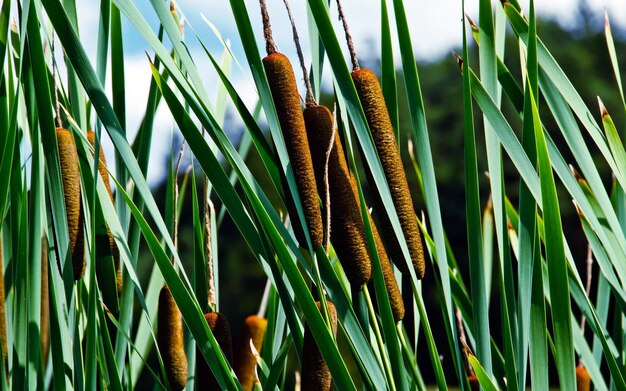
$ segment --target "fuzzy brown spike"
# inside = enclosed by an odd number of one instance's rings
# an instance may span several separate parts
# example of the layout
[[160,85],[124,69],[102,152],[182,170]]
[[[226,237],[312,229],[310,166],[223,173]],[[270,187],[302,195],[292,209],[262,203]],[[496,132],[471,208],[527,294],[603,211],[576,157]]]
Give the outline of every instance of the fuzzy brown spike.
[[576,367],[576,373],[577,391],[589,391],[591,386],[591,380],[588,372],[584,365],[580,364]]
[[[379,82],[375,74],[368,69],[359,69],[351,73],[363,109],[389,186],[390,191],[406,241],[414,268],[418,278],[423,278],[425,271],[425,264],[421,237],[404,169],[396,141],[393,128],[386,106]],[[403,261],[404,257],[399,244],[387,215],[382,208],[382,201],[378,196],[377,207],[380,211],[381,228],[391,257],[401,270],[407,272]]]
[[[323,358],[321,353],[307,324],[305,328],[302,356],[301,391],[330,391],[332,388],[332,379],[330,371],[326,363]],[[333,333],[336,337],[337,329],[337,313],[334,304],[328,301],[327,304],[328,313],[332,328]],[[321,303],[317,300],[316,304],[321,313]]]
[[41,296],[40,319],[40,334],[41,352],[43,365],[44,369],[46,366],[50,344],[49,327],[49,300],[48,277],[48,242],[46,236],[42,235],[41,262]]
[[[331,240],[348,278],[353,286],[360,288],[371,279],[371,261],[368,244],[360,207],[360,202],[356,182],[347,165],[341,141],[337,132],[334,132],[335,142],[328,161],[328,179],[330,196],[331,216]],[[324,190],[321,185],[323,181],[326,148],[333,133],[333,116],[325,106],[309,105],[305,110],[304,114],[307,131],[311,148],[319,192],[323,195]],[[376,227],[370,217],[370,222],[394,317],[396,321],[403,319],[405,311],[403,300],[386,251]]]
[[8,347],[7,333],[6,322],[6,311],[5,298],[4,275],[2,246],[1,237],[0,240],[0,341],[2,350],[3,360],[6,369],[8,355],[7,351]]
[[[303,209],[312,242],[314,248],[321,247],[323,239],[323,231],[321,214],[316,189],[316,183],[313,168],[297,86],[293,70],[287,57],[279,53],[273,53],[263,58],[263,62],[282,131]],[[292,220],[296,220],[298,216],[292,216]]]
[[[231,366],[233,365],[233,359],[232,342],[229,323],[226,317],[222,313],[214,312],[209,312],[204,315],[205,319],[225,357]],[[197,390],[216,390],[220,389],[219,384],[216,379],[199,349],[196,350],[197,370]]]
[[162,357],[163,363],[168,379],[169,384],[172,390],[179,391],[183,389],[187,383],[188,369],[187,359],[184,348],[184,343],[182,323],[182,317],[167,285],[164,285],[160,292],[158,307],[158,319],[157,342]]
[[256,350],[260,352],[264,336],[267,326],[267,319],[255,315],[251,315],[246,318],[244,323],[234,357],[234,370],[242,386],[244,391],[248,391],[253,389],[256,376],[255,375],[256,359],[250,348],[250,339]]
[[[113,235],[107,226],[107,229],[111,251],[113,257],[116,276],[116,284],[118,295],[121,295],[123,286],[123,282],[119,250],[115,242]],[[114,202],[114,198],[112,193],[108,171],[106,167],[106,160],[101,146],[100,145],[98,170],[112,202]],[[91,145],[95,148],[95,132],[88,130],[87,137]]]
[[377,249],[387,293],[389,299],[392,312],[395,322],[403,320],[405,313],[405,308],[401,292],[398,286],[391,264],[379,233],[370,214],[369,219],[375,244]]
[[78,280],[83,276],[86,264],[85,260],[84,237],[83,211],[81,199],[80,174],[78,162],[78,157],[74,138],[69,130],[62,128],[57,128],[56,132],[63,186],[71,255],[72,259],[74,280]]
[[[361,212],[358,193],[347,165],[339,136],[335,131],[335,139],[328,163],[328,182],[330,195],[331,223],[331,242],[341,262],[347,277],[353,287],[360,290],[371,278],[371,265]],[[334,121],[331,113],[325,106],[317,105],[308,105],[304,112],[307,133],[311,149],[319,192],[325,200],[324,177],[326,161],[326,154],[333,132]]]

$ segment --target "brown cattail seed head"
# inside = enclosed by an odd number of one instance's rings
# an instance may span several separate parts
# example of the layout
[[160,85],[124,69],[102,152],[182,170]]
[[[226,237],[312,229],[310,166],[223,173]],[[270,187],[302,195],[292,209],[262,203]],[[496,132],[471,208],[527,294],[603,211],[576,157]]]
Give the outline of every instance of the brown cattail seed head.
[[73,136],[69,130],[57,127],[56,132],[64,193],[65,204],[70,245],[70,250],[72,258],[74,279],[77,280],[81,278],[84,272],[85,268],[84,231],[83,218],[83,213],[81,199],[80,174],[76,147]]
[[41,262],[41,296],[40,319],[40,335],[41,351],[44,367],[46,366],[50,344],[49,333],[49,301],[48,278],[48,242],[46,236],[42,235]]
[[[110,247],[113,258],[116,275],[116,283],[118,295],[122,294],[123,282],[119,250],[115,242],[115,240],[111,232],[107,226]],[[101,146],[100,148],[99,153],[99,160],[98,169],[111,200],[111,201],[115,201],[111,189],[109,175],[106,166],[106,160]],[[87,137],[91,145],[95,148],[95,134],[92,130],[88,130]]]
[[7,355],[8,344],[7,340],[6,317],[5,290],[4,285],[4,273],[3,262],[2,243],[0,237],[0,340],[2,351],[3,359],[6,366],[7,361],[8,353]]
[[[330,153],[328,164],[328,181],[330,194],[331,218],[331,240],[348,278],[353,286],[360,288],[370,280],[371,274],[371,261],[368,244],[360,208],[360,202],[356,182],[348,167],[339,135],[335,132],[335,139],[333,148]],[[309,105],[304,112],[305,121],[313,158],[316,176],[320,194],[323,194],[324,172],[326,161],[326,150],[333,132],[333,118],[329,110],[325,106]],[[395,321],[403,319],[405,310],[401,294],[385,249],[376,228],[370,218],[376,246],[393,312]]]
[[[330,153],[328,165],[328,182],[330,195],[331,223],[331,240],[349,281],[354,288],[359,289],[371,279],[371,265],[361,212],[358,191],[347,165],[339,135],[335,132],[334,146]],[[323,185],[327,151],[333,131],[333,116],[325,106],[308,106],[304,112],[304,117],[316,175],[316,181],[320,193],[325,197]]]
[[267,326],[267,319],[255,315],[251,315],[246,318],[242,329],[239,341],[234,358],[235,366],[234,370],[242,386],[244,391],[252,390],[255,379],[255,375],[256,359],[250,347],[250,339],[256,350],[260,352],[262,345],[264,336]]
[[[330,371],[321,354],[308,325],[306,325],[304,334],[301,381],[301,391],[330,391],[332,388],[332,379]],[[327,302],[328,313],[332,328],[333,334],[336,335],[337,331],[337,314],[335,306],[331,302]],[[321,302],[316,302],[318,309],[321,313]]]
[[[397,145],[391,121],[386,106],[380,85],[376,76],[368,69],[359,69],[351,73],[363,109],[387,180],[392,198],[406,241],[414,268],[418,278],[423,278],[425,270],[424,257],[420,231],[417,223],[410,192],[400,154]],[[398,265],[400,269],[406,271],[400,246],[395,235],[390,222],[383,210],[380,214],[381,220],[381,228],[391,257]],[[381,209],[382,202],[379,198],[377,208]]]
[[167,376],[169,384],[172,390],[182,390],[185,386],[187,381],[188,369],[187,359],[184,348],[184,343],[182,323],[182,317],[167,285],[160,290],[158,309],[158,319],[157,342]]
[[[282,131],[303,209],[312,242],[314,249],[322,246],[323,234],[322,221],[318,198],[316,191],[316,184],[308,141],[306,135],[305,126],[296,82],[292,67],[287,57],[279,53],[274,53],[263,58],[263,62]],[[296,220],[296,216],[292,216],[292,220]]]
[[576,373],[577,391],[589,391],[590,389],[591,381],[590,376],[587,370],[584,365],[580,364],[576,368]]
[[[214,312],[209,312],[204,315],[205,319],[224,355],[231,366],[233,363],[232,342],[229,323],[226,317],[222,313]],[[197,363],[197,373],[196,382],[198,390],[218,390],[220,386],[199,349],[197,349],[196,357]]]

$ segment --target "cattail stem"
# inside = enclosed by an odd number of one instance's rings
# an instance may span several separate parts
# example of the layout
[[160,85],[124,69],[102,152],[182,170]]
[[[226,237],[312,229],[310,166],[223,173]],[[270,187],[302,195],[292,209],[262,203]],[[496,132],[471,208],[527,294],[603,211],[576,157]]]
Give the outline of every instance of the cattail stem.
[[466,342],[466,335],[461,312],[459,308],[455,306],[456,323],[460,342],[462,346],[462,351],[463,361],[467,372],[470,377],[475,375],[475,372],[470,364],[468,356],[470,352],[468,346]]
[[[185,143],[183,140],[178,156],[175,167],[174,176],[174,236],[173,240],[174,248],[178,250],[178,224],[179,226],[178,208],[179,188],[178,179],[180,164],[184,153],[185,147]],[[175,261],[175,257],[172,257],[172,263],[176,262]]]
[[216,304],[215,278],[214,273],[213,263],[212,242],[211,219],[210,217],[214,210],[213,204],[208,198],[205,206],[206,210],[205,215],[206,256],[207,256],[207,295],[208,303],[211,308],[215,308]]
[[[323,179],[324,193],[325,197],[324,198],[326,214],[326,224],[325,251],[328,252],[331,232],[331,200],[330,196],[329,175],[329,168],[331,156],[332,151],[335,143],[336,129],[336,119],[333,123],[332,130],[328,146],[326,150],[325,156],[324,171]],[[334,120],[337,117],[333,116]]]
[[263,31],[266,44],[266,51],[268,55],[278,52],[277,51],[276,45],[273,39],[271,26],[268,12],[266,2],[265,0],[259,0],[260,2],[261,13],[262,15]]
[[376,338],[381,354],[386,374],[389,381],[389,385],[391,390],[396,390],[393,374],[389,360],[385,352],[386,351],[381,332],[379,325],[378,326],[377,316],[374,310],[373,303],[369,293],[368,287],[364,286],[363,292],[365,297],[371,321],[375,334]]
[[305,63],[299,38],[294,18],[292,14],[290,6],[288,0],[283,0],[289,17],[292,28],[293,38],[296,47],[300,65],[302,70],[304,80],[307,92],[306,99],[306,104],[307,106],[316,104],[311,85],[310,80]]
[[53,32],[52,37],[51,47],[52,67],[52,72],[53,84],[55,100],[56,124],[57,128],[62,128],[62,122],[60,112],[60,101],[59,103],[57,84],[56,77],[57,69],[55,54],[55,35]]
[[345,16],[340,0],[336,0],[338,9],[339,18],[342,22],[348,47],[353,68],[353,71],[360,69],[357,59],[351,34],[350,34],[348,25]]

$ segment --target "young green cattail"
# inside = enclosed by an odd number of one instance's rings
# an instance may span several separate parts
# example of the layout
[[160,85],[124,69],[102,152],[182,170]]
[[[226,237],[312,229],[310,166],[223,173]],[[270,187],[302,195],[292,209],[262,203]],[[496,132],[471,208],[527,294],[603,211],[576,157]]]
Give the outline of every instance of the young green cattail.
[[62,128],[57,128],[56,132],[63,186],[70,246],[70,251],[72,259],[74,280],[80,279],[84,273],[85,267],[84,231],[83,220],[83,212],[81,198],[80,175],[77,152],[74,138],[69,130]]
[[3,360],[6,369],[8,355],[7,351],[8,347],[7,333],[6,322],[6,311],[5,298],[4,277],[3,258],[1,237],[0,239],[0,341],[2,350]]
[[[111,253],[113,257],[114,265],[116,276],[116,284],[118,295],[122,294],[123,282],[119,251],[114,238],[111,232],[107,227],[109,242],[111,249]],[[99,153],[99,161],[98,168],[100,175],[109,195],[111,201],[115,201],[111,189],[109,175],[106,166],[106,160],[101,146],[100,148]],[[92,130],[88,130],[87,137],[91,145],[95,148],[95,134]]]
[[[368,244],[361,212],[359,196],[355,180],[348,167],[341,142],[338,133],[334,131],[334,144],[328,159],[328,184],[330,196],[331,222],[331,240],[348,278],[353,286],[360,288],[370,280],[371,274],[371,261]],[[318,187],[324,182],[324,176],[326,161],[326,154],[333,132],[334,121],[331,112],[324,106],[309,104],[303,113],[312,153]],[[385,249],[373,221],[370,219],[375,242],[394,316],[395,321],[403,319],[405,310],[401,294]],[[319,188],[321,195],[324,190]]]
[[587,370],[584,365],[580,364],[576,368],[576,373],[577,391],[589,391],[590,389],[591,381],[590,376]]
[[[224,355],[228,362],[232,365],[233,361],[232,342],[229,323],[226,317],[222,313],[214,312],[209,312],[204,315],[205,319]],[[197,370],[196,382],[198,390],[216,390],[220,388],[216,379],[199,349],[196,349],[196,356]]]
[[49,301],[48,278],[48,242],[46,236],[42,235],[41,262],[41,296],[40,319],[40,337],[42,361],[45,369],[47,361],[50,343],[49,334]]
[[[263,63],[280,123],[299,195],[302,204],[306,222],[314,248],[321,246],[323,238],[322,218],[316,191],[316,185],[308,142],[295,77],[290,63],[287,57],[279,53],[271,53],[263,59]],[[292,216],[292,220],[296,220],[297,216]]]
[[[331,240],[348,279],[353,287],[359,289],[371,279],[371,265],[361,212],[358,193],[345,158],[339,135],[335,132],[334,144],[328,159],[328,184],[330,200],[330,220],[331,224],[330,231]],[[325,106],[317,105],[307,105],[304,114],[306,128],[312,155],[316,180],[320,194],[324,195],[325,189],[323,188],[326,162],[326,155],[333,132],[334,121],[331,113]]]
[[184,347],[184,343],[182,321],[182,317],[167,285],[164,285],[160,292],[158,307],[158,319],[157,342],[167,376],[167,379],[172,390],[182,390],[187,383],[188,367],[187,359]]
[[[332,388],[332,379],[330,371],[315,341],[310,329],[307,324],[305,328],[302,357],[301,391],[330,391]],[[332,328],[333,334],[336,335],[337,331],[337,313],[334,305],[328,301],[327,304],[328,313]],[[318,309],[321,313],[321,302],[316,302]]]
[[242,386],[244,391],[252,390],[256,376],[255,373],[256,363],[256,359],[250,347],[250,340],[256,350],[260,352],[262,345],[264,336],[267,326],[267,319],[255,315],[251,315],[246,318],[241,332],[239,341],[235,352],[234,361],[234,370]]
[[[398,216],[408,247],[411,259],[418,278],[424,278],[425,266],[421,235],[419,230],[408,184],[391,122],[385,103],[383,94],[378,80],[374,73],[367,69],[356,69],[351,74],[373,138]],[[401,270],[407,270],[402,261],[404,258],[398,241],[386,213],[380,212],[381,227],[391,257]],[[377,199],[377,208],[382,211],[382,200]]]

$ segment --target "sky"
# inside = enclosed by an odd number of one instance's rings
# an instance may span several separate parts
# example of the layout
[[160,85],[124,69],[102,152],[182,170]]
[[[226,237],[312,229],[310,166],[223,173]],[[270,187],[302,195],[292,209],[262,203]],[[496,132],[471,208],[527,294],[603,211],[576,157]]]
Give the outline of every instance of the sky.
[[[208,48],[219,57],[223,51],[223,46],[207,22],[212,23],[222,37],[230,43],[235,59],[243,65],[241,69],[234,65],[231,80],[250,108],[256,103],[256,94],[251,76],[246,64],[229,1],[224,0],[177,0],[177,9],[185,18],[185,35],[192,56],[199,70],[207,70],[202,76],[206,89],[213,98],[218,85],[218,80],[207,57],[195,38],[196,33]],[[462,13],[460,0],[404,0],[416,60],[426,61],[440,59],[462,44]],[[148,45],[130,22],[123,15],[127,116],[127,133],[133,138],[144,114],[151,74],[145,52],[152,53]],[[380,50],[380,0],[343,0],[342,3],[357,52],[361,58],[376,58]],[[149,168],[148,180],[151,185],[156,185],[163,178],[166,158],[171,148],[172,133],[176,127],[163,103],[158,110],[154,132],[152,162]],[[77,0],[80,35],[82,42],[95,67],[99,16],[99,0]],[[295,60],[296,56],[289,23],[282,0],[267,0],[274,37],[281,52]],[[556,19],[565,27],[575,27],[578,0],[534,0],[538,15]],[[606,9],[614,26],[626,27],[626,3],[622,0],[586,0],[595,17],[602,18]],[[303,22],[307,20],[305,0],[290,0],[295,20],[303,23],[299,30],[305,61],[310,61],[307,28]],[[258,0],[245,0],[257,39],[260,51],[264,48]],[[148,0],[132,1],[156,32],[158,20]],[[466,0],[466,13],[478,23],[478,0]],[[106,137],[103,143],[107,160],[113,161],[113,147]],[[342,33],[335,6],[331,3],[331,17],[338,33]],[[521,0],[523,9],[528,9],[528,1]],[[110,82],[105,89],[110,92]],[[60,64],[62,74],[64,67]]]

